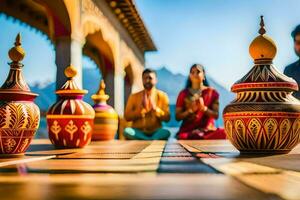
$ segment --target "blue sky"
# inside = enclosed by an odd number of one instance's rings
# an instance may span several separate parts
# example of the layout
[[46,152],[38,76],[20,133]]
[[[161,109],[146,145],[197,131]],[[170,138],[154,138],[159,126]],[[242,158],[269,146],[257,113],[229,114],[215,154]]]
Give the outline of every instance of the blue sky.
[[252,66],[253,62],[248,52],[249,45],[258,32],[260,15],[264,14],[267,34],[273,38],[278,48],[278,52],[273,64],[282,72],[286,65],[298,59],[293,50],[293,43],[290,33],[297,24],[300,24],[300,0],[188,0],[136,0],[138,8],[159,50],[157,53],[148,53],[146,57],[148,67],[156,67],[165,66],[175,72],[187,74],[190,66],[196,62],[202,63],[206,68],[207,73],[217,81],[229,88],[235,81],[243,76]]
[[[202,63],[206,68],[207,73],[217,81],[229,89],[231,85],[251,68],[253,64],[248,52],[249,44],[256,35],[259,28],[259,15],[264,14],[267,33],[277,43],[278,51],[274,63],[280,71],[288,64],[298,59],[293,50],[293,43],[290,33],[296,25],[300,23],[300,0],[231,0],[135,0],[138,9],[159,51],[146,54],[146,66],[157,69],[164,66],[176,73],[187,74],[191,63]],[[8,70],[7,62],[9,62],[7,51],[12,46],[16,34],[21,31],[23,38],[23,46],[27,53],[24,62],[25,66],[24,71],[26,80],[30,83],[51,81],[55,80],[55,58],[54,47],[46,37],[37,31],[11,19],[7,20],[4,16],[0,16],[1,31],[0,36],[0,81],[3,82],[6,77]],[[85,57],[83,67],[96,67],[89,59]]]

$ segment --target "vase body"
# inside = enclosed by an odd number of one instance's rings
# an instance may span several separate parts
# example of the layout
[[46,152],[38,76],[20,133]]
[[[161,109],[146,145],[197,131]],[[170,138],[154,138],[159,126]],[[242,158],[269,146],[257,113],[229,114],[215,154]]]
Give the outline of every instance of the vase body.
[[114,109],[105,102],[103,103],[98,103],[93,106],[93,107],[95,111],[94,130],[92,137],[92,140],[113,140],[118,129],[118,116]]
[[81,99],[61,99],[53,105],[50,108],[47,114],[47,120],[49,136],[50,141],[58,148],[81,148],[85,146],[90,143],[93,130],[94,116],[94,111],[92,107]]
[[67,82],[63,85],[61,89],[57,90],[56,93],[58,96],[58,101],[51,106],[47,113],[47,126],[49,135],[49,139],[56,148],[82,148],[90,143],[93,130],[94,117],[95,113],[92,107],[87,103],[82,100],[83,96],[88,92],[85,90],[79,89],[76,83],[73,79],[77,72],[75,67],[70,66],[65,69],[65,74],[68,78]]
[[39,109],[33,102],[11,101],[1,101],[0,104],[0,146],[1,146],[0,150],[0,154],[10,154],[15,155],[22,154],[26,151],[30,144],[39,126],[40,117],[40,113]]
[[287,153],[293,149],[300,141],[300,102],[292,96],[292,92],[298,90],[298,85],[294,80],[278,72],[272,64],[257,63],[244,77],[232,86],[231,90],[237,94],[235,100],[225,107],[223,114],[225,130],[228,138],[235,147],[240,151],[244,153],[269,153],[273,154],[280,153]]

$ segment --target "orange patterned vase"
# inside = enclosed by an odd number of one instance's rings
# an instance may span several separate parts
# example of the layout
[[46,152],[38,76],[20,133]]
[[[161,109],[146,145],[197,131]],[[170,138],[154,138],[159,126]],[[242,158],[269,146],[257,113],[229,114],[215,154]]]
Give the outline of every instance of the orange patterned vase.
[[109,96],[105,94],[105,84],[103,80],[101,80],[100,86],[98,91],[96,94],[92,95],[92,99],[94,100],[95,104],[93,107],[96,113],[95,115],[94,124],[94,131],[92,136],[92,140],[113,140],[117,131],[118,127],[118,116],[114,109],[106,103],[109,98]]
[[82,100],[83,97],[88,91],[79,89],[74,80],[73,79],[77,72],[74,66],[70,66],[65,69],[65,74],[68,79],[61,89],[56,91],[56,93],[59,97],[58,101],[53,105],[49,108],[47,115],[47,121],[49,136],[49,138],[54,145],[58,148],[81,148],[90,143],[93,130],[93,126],[95,113],[92,107],[87,103]]
[[33,102],[37,95],[31,92],[22,75],[22,70],[23,64],[19,62],[25,57],[25,53],[21,45],[21,38],[19,33],[16,38],[15,47],[11,48],[9,52],[9,56],[12,61],[10,64],[10,72],[5,82],[0,89],[0,154],[14,156],[23,154],[27,149],[38,128],[40,119],[40,110]]
[[249,153],[286,153],[292,150],[300,141],[300,102],[292,96],[292,92],[298,90],[298,84],[292,79],[282,74],[273,66],[272,61],[276,54],[276,46],[272,39],[266,36],[264,26],[263,17],[261,17],[261,24],[260,35],[253,40],[249,48],[250,54],[253,57],[255,65],[246,75],[232,86],[231,91],[237,93],[236,99],[225,108],[223,114],[225,129],[228,138],[239,151]]

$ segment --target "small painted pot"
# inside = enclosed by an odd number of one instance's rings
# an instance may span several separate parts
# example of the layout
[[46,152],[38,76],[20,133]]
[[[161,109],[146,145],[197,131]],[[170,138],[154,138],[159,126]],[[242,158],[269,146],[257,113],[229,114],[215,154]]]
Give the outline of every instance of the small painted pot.
[[88,91],[79,89],[74,80],[73,79],[77,72],[74,66],[70,66],[65,69],[65,74],[68,78],[67,82],[63,85],[61,89],[55,92],[60,96],[57,102],[51,106],[47,113],[47,125],[49,134],[49,138],[52,143],[57,148],[81,148],[85,146],[90,143],[93,130],[94,119],[95,113],[92,107],[87,103],[82,100],[83,97]]
[[113,140],[118,129],[118,116],[114,109],[109,105],[107,103],[108,98],[109,100],[109,96],[105,94],[105,84],[103,80],[101,80],[100,86],[98,91],[96,94],[92,95],[92,99],[94,100],[95,104],[93,107],[95,111],[94,127],[94,131],[92,135],[92,140]]
[[22,75],[22,70],[23,64],[19,62],[25,57],[25,53],[21,46],[21,38],[19,33],[15,43],[15,47],[11,48],[9,52],[9,56],[12,61],[10,64],[10,72],[5,82],[0,89],[0,156],[14,156],[23,155],[29,146],[38,128],[40,119],[40,111],[37,105],[33,103],[34,100],[38,95],[31,92]]
[[300,101],[292,96],[292,92],[298,90],[298,85],[296,81],[282,74],[273,66],[272,61],[276,54],[276,46],[272,39],[264,35],[265,33],[263,17],[261,23],[260,35],[254,39],[249,48],[250,53],[254,60],[255,65],[246,75],[232,86],[231,91],[237,93],[236,99],[226,106],[223,112],[224,123],[227,136],[233,145],[242,153],[261,153],[274,154],[287,153],[293,149],[300,141]]

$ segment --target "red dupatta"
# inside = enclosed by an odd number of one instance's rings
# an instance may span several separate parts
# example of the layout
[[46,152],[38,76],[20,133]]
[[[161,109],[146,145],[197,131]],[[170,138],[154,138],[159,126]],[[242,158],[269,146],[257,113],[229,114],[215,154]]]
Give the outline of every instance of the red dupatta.
[[[183,122],[180,128],[179,133],[182,132],[187,132],[192,131],[196,129],[210,130],[214,130],[216,129],[214,125],[214,119],[211,117],[206,116],[203,111],[198,111],[193,119],[187,119],[183,120]],[[215,100],[218,99],[218,93],[213,89],[209,87],[202,91],[202,96],[204,103],[204,105],[210,108]],[[186,90],[181,91],[179,95],[177,100],[176,107],[180,107],[186,110],[185,99],[190,97],[191,95],[187,88]]]

